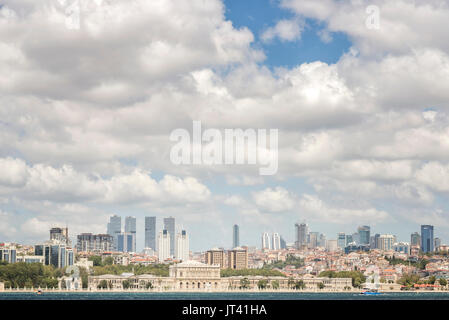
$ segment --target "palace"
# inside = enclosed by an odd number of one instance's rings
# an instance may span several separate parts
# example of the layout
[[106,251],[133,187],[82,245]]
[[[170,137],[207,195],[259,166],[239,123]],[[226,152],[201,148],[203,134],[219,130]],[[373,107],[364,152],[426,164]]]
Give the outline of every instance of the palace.
[[[287,277],[275,276],[268,277],[258,276],[249,276],[245,277],[241,276],[225,277],[220,277],[220,265],[211,265],[205,264],[195,261],[186,261],[169,267],[169,277],[163,277],[146,274],[142,275],[135,275],[131,273],[126,273],[119,275],[111,275],[89,276],[89,290],[96,290],[102,281],[105,281],[110,289],[115,290],[119,290],[123,289],[123,281],[127,281],[130,289],[138,290],[151,288],[156,290],[195,291],[199,290],[224,291],[240,288],[242,279],[246,278],[246,289],[257,289],[260,280],[265,280],[270,288],[275,282],[279,289],[289,289],[289,280]],[[325,290],[344,290],[348,288],[352,288],[351,278],[331,278],[303,277],[305,289],[315,290],[319,283],[323,283]]]

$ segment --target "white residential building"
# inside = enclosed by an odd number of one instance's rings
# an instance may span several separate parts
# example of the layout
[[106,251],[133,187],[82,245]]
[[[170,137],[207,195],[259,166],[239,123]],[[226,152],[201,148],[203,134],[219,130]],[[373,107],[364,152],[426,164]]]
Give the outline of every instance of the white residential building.
[[158,258],[160,262],[162,262],[167,259],[171,257],[170,252],[170,235],[168,231],[164,229],[163,231],[159,232],[158,241]]
[[179,232],[176,237],[176,246],[175,255],[177,259],[184,261],[188,261],[190,256],[189,249],[189,238],[185,230],[182,230],[180,234]]

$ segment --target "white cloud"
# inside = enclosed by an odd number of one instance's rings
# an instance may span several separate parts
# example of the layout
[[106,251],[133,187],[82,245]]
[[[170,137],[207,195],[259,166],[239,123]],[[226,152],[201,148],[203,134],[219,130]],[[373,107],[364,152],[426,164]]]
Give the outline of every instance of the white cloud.
[[266,29],[261,36],[262,41],[269,42],[278,37],[281,41],[296,41],[300,39],[304,27],[304,23],[298,19],[288,20],[284,19],[277,22],[275,26]]
[[262,191],[252,193],[252,196],[255,203],[261,210],[265,210],[271,212],[282,212],[289,211],[293,209],[295,205],[295,200],[294,196],[288,191],[284,188],[279,186],[273,189],[269,188]]

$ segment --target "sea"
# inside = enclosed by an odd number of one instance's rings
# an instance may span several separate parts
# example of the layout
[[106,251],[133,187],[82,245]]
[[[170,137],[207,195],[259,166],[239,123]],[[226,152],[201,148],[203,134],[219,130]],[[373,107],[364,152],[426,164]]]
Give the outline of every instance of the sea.
[[358,293],[296,293],[292,292],[284,293],[263,292],[249,293],[244,292],[222,293],[214,293],[206,292],[202,293],[146,292],[105,292],[45,292],[39,295],[35,293],[25,292],[0,292],[0,300],[449,300],[449,292],[405,292],[383,293],[379,295],[362,295]]

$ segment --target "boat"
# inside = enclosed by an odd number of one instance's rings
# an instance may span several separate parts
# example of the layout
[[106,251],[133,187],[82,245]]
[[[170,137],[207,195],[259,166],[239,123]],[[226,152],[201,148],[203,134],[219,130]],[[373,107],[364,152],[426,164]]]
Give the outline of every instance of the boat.
[[42,290],[40,289],[39,288],[36,292],[36,294],[40,295],[41,293],[42,295]]
[[364,291],[363,291],[359,294],[366,295],[380,295],[383,293],[377,291],[379,290],[376,289],[369,289]]

